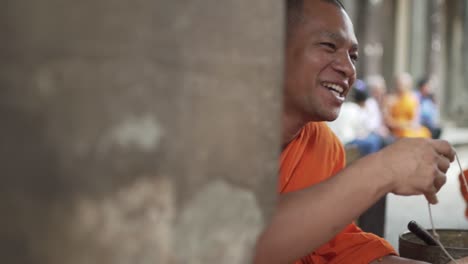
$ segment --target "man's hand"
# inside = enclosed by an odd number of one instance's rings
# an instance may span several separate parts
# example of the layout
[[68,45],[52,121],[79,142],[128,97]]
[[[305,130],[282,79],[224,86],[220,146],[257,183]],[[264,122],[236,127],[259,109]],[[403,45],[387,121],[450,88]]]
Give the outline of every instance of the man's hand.
[[391,188],[391,192],[400,195],[409,195],[424,194],[429,202],[433,204],[437,203],[436,193],[446,183],[446,173],[451,163],[454,159],[455,151],[447,141],[417,138],[404,138],[385,148],[381,151],[377,153],[383,169],[391,172],[383,174],[390,176]]

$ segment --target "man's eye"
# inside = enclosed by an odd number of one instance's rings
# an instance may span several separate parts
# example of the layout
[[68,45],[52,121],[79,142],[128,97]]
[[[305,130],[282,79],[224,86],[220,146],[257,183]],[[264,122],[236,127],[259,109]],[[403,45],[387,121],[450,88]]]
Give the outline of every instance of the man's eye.
[[359,58],[357,54],[351,54],[350,56],[351,60],[355,63],[359,60]]
[[333,50],[336,50],[336,45],[332,43],[327,42],[324,42],[320,43],[321,45]]

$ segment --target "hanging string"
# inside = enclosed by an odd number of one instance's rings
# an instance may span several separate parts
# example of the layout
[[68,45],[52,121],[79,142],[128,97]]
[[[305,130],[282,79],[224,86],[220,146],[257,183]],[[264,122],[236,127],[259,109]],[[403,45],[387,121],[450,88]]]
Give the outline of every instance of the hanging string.
[[[452,261],[456,264],[460,263],[452,257],[440,241],[440,237],[435,228],[431,209],[430,203],[428,203],[428,208],[430,221],[433,235],[437,244],[451,261]],[[468,184],[463,172],[463,170],[458,156],[456,152],[455,151],[455,155],[460,171],[466,191],[468,192]]]
[[428,203],[428,207],[430,220],[432,229],[432,233],[436,243],[442,250],[450,260],[454,262],[455,264],[459,264],[459,262],[453,258],[443,245],[440,240],[440,236],[439,235],[436,231],[434,225],[433,220],[430,203]]

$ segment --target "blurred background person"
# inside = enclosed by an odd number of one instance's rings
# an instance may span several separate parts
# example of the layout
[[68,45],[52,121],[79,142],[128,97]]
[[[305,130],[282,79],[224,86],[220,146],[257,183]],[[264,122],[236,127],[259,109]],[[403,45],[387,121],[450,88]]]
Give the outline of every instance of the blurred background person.
[[417,96],[412,90],[412,83],[413,83],[411,75],[407,73],[401,73],[396,76],[395,81],[395,93],[389,96],[386,105],[387,109],[385,112],[385,122],[395,137],[399,138],[404,137],[420,137],[431,138],[431,132],[419,123],[419,102]]
[[345,145],[356,139],[358,132],[362,126],[360,116],[360,108],[355,102],[351,101],[345,101],[342,105],[338,118],[331,122],[327,122],[327,124],[332,130],[342,143]]
[[385,123],[383,118],[384,114],[387,92],[386,85],[384,78],[380,75],[372,75],[367,78],[367,86],[369,93],[369,97],[366,101],[366,107],[369,113],[369,118],[368,122],[371,129],[375,133],[379,135],[382,141],[382,147],[391,143],[395,140],[390,131]]
[[420,104],[419,111],[419,117],[421,125],[422,125],[430,130],[432,138],[436,139],[440,138],[442,130],[438,123],[439,111],[434,94],[432,90],[432,80],[428,77],[422,77],[418,82],[418,90],[416,93]]
[[377,102],[373,98],[369,97],[367,86],[365,82],[361,80],[357,80],[355,84],[352,97],[354,102],[358,107],[358,112],[357,117],[359,125],[356,128],[355,138],[346,145],[356,145],[358,148],[361,155],[365,155],[376,152],[382,148],[383,144],[383,140],[378,131],[381,119],[380,111]]
[[350,97],[351,100],[344,103],[339,116],[335,121],[327,123],[345,146],[357,146],[361,156],[363,156],[380,150],[386,143],[391,135],[388,129],[384,124],[380,107],[377,100],[382,100],[385,92],[385,85],[373,83],[375,86],[372,91],[374,96],[369,95],[370,90],[367,84],[361,80],[357,80],[354,85]]

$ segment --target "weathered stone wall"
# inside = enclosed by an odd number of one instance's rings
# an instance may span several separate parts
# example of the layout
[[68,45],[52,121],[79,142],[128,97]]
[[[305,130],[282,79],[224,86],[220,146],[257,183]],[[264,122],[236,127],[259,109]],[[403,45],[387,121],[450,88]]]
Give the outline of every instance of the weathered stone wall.
[[56,1],[6,0],[0,9],[0,160],[0,253],[0,262],[46,264],[119,263],[248,263],[255,240],[273,208],[279,148],[279,120],[282,73],[283,15],[282,1],[232,1],[194,0],[190,1],[108,0]]
[[454,121],[457,126],[468,127],[468,87],[466,84],[468,74],[468,67],[466,47],[468,47],[468,40],[466,33],[468,30],[468,21],[467,8],[468,4],[464,1],[444,1],[445,35],[441,37],[444,39],[446,44],[445,49],[447,60],[445,71],[446,79],[444,93],[444,104],[442,106],[446,112],[447,118]]

